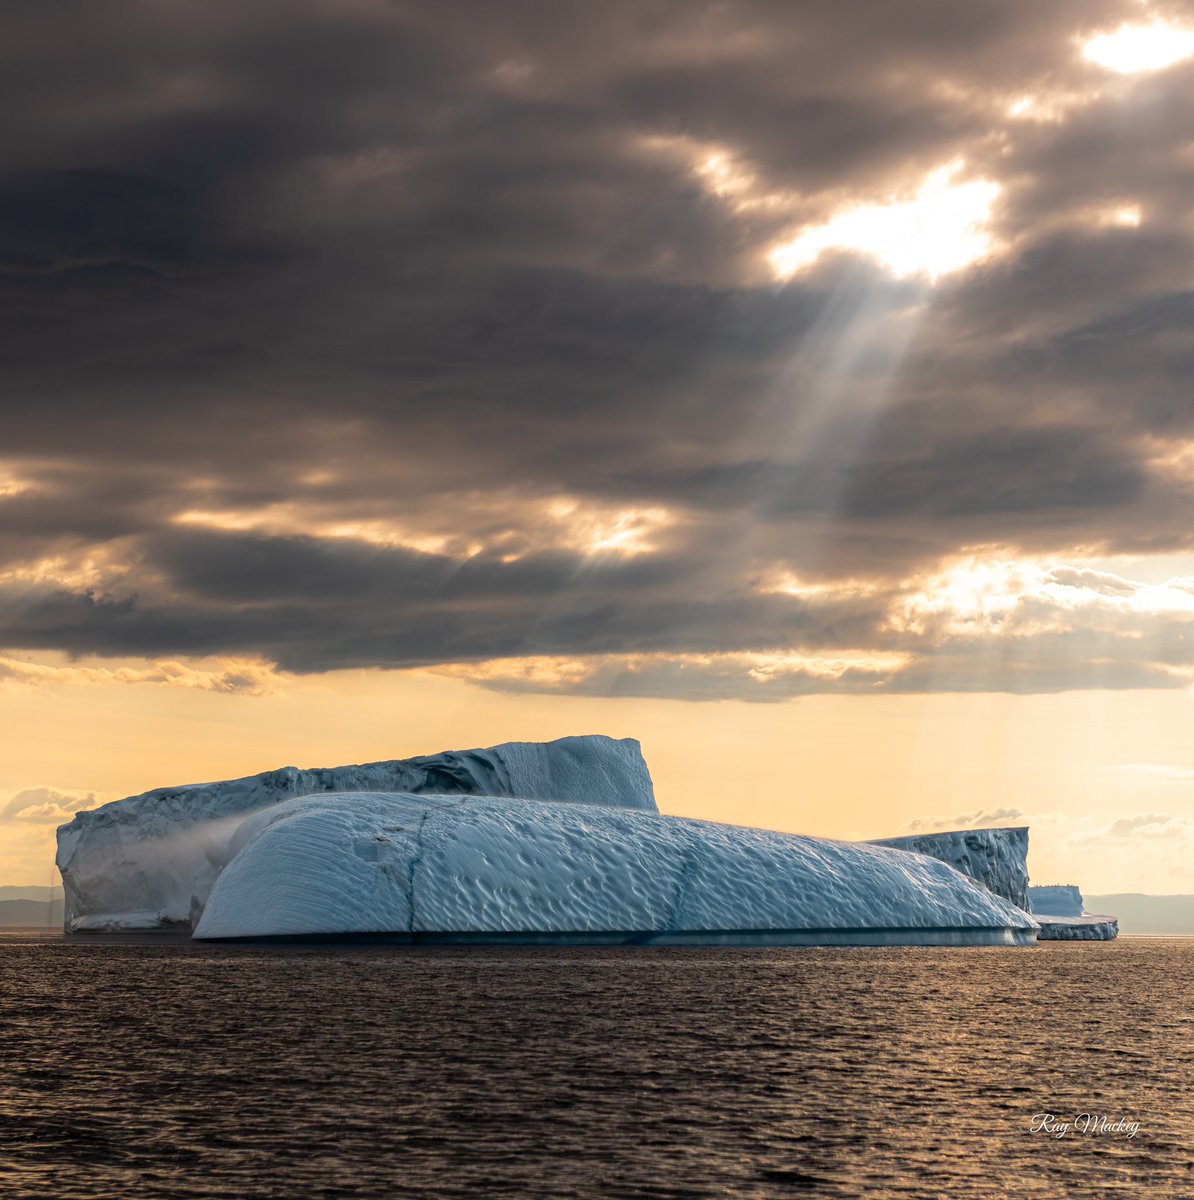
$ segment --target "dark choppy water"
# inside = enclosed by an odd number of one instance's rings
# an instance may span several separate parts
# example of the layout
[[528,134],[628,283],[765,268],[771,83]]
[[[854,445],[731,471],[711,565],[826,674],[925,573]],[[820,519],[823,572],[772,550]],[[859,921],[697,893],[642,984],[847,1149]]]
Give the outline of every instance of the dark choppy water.
[[[1194,940],[1124,940],[1109,944],[1054,944],[1031,949],[565,949],[302,949],[94,943],[12,936],[0,938],[0,1195],[15,1198],[474,1196],[479,1189],[516,1197],[909,1197],[1188,1198],[1194,1196]],[[1137,1137],[1072,1131],[1061,1139],[1029,1130],[1040,1111],[1068,1120],[1083,1112],[1140,1123]]]

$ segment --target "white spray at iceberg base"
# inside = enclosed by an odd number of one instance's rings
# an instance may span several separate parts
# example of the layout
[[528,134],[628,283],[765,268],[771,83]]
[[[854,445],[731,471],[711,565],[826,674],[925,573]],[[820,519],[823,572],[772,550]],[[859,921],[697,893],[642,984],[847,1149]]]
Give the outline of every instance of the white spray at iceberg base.
[[159,790],[84,812],[59,830],[58,862],[66,888],[68,933],[187,929],[199,938],[374,937],[403,941],[496,941],[793,944],[1025,944],[1036,940],[1039,925],[1026,910],[1026,829],[939,834],[918,843],[846,843],[658,815],[649,773],[636,741],[587,736],[321,770],[286,768],[238,780]]

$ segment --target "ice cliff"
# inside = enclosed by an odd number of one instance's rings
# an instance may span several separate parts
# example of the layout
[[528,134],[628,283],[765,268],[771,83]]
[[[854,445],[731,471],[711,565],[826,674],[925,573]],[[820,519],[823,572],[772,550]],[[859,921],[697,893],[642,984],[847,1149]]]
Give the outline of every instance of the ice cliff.
[[1007,899],[1021,909],[1029,907],[1027,858],[1028,848],[1028,827],[1009,827],[920,834],[875,840],[871,844],[909,850],[939,859],[981,883],[994,893]]
[[187,927],[206,901],[212,884],[229,859],[232,836],[247,814],[295,797],[314,793],[379,791],[418,794],[473,794],[566,802],[657,812],[651,779],[638,742],[595,735],[565,738],[547,743],[508,743],[488,748],[327,769],[300,770],[291,766],[240,779],[159,789],[117,801],[78,815],[58,830],[57,862],[66,891],[65,929],[129,930]]
[[215,884],[194,935],[205,939],[385,933],[406,940],[490,940],[607,941],[661,944],[727,942],[758,944],[843,943],[1015,944],[1035,941],[1036,927],[1029,915],[935,858],[870,844],[845,843],[615,808],[478,797],[376,794],[320,795],[287,801],[246,819],[233,842],[234,854]]

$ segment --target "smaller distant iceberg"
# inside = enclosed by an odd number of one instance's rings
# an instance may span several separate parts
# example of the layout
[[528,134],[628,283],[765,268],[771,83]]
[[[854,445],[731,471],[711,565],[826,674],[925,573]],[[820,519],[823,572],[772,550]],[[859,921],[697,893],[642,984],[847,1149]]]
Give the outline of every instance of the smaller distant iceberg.
[[1114,940],[1118,935],[1118,920],[1115,916],[1086,913],[1080,888],[1072,885],[1029,886],[1028,894],[1031,910],[1040,925],[1039,940]]
[[1081,917],[1084,913],[1084,900],[1079,887],[1071,885],[1031,886],[1028,891],[1030,908],[1035,914],[1068,917]]

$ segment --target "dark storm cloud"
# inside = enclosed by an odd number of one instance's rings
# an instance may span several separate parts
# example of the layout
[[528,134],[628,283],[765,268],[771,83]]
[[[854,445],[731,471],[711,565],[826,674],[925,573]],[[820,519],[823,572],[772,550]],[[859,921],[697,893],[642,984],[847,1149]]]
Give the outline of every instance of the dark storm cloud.
[[155,573],[166,572],[171,589],[104,595],[31,584],[0,590],[0,611],[14,648],[63,649],[75,654],[205,655],[256,650],[291,670],[308,671],[334,667],[407,666],[515,655],[747,650],[785,644],[836,645],[843,636],[870,637],[883,614],[868,601],[825,606],[727,588],[698,561],[658,556],[588,563],[561,553],[527,556],[511,564],[478,557],[463,563],[445,556],[312,538],[275,538],[185,531],[152,540],[148,556]]
[[887,463],[879,455],[856,470],[859,482],[846,502],[845,513],[897,519],[911,512],[924,512],[942,519],[995,516],[1005,513],[1023,513],[1047,518],[1056,510],[1120,508],[1138,498],[1144,484],[1144,471],[1125,454],[1088,436],[1083,429],[995,429],[975,438],[938,441],[930,453],[916,458],[909,454]]
[[[83,655],[258,654],[297,670],[461,662],[520,655],[735,654],[789,647],[916,653],[925,661],[887,675],[790,671],[770,691],[967,685],[965,665],[895,629],[884,613],[942,558],[982,544],[1039,552],[1191,549],[1185,477],[1157,465],[1167,439],[1186,437],[1191,417],[1189,154],[1192,66],[1122,80],[1080,60],[1076,37],[1139,15],[1127,2],[819,3],[348,3],[20,5],[8,16],[0,88],[0,615],[3,646]],[[1004,187],[991,216],[1000,251],[986,265],[926,288],[844,255],[781,287],[768,277],[764,253],[787,229],[906,187],[955,158]],[[739,668],[669,666],[617,678],[603,667],[582,686],[617,693],[738,694]],[[567,527],[657,509],[646,555],[588,552]],[[766,203],[737,208],[693,169],[713,149],[726,153]],[[782,570],[808,580],[871,579],[871,590],[804,597],[768,585]],[[1063,120],[1013,122],[1006,109],[1022,93],[1070,96]],[[1061,650],[1016,678],[1088,686]],[[1140,228],[1108,226],[1099,213],[1129,203],[1142,209]],[[1123,679],[1169,682],[1164,666],[1117,666]],[[557,497],[573,497],[574,517],[550,518]],[[353,528],[398,530],[371,542]]]

